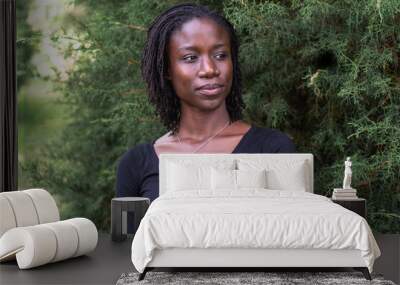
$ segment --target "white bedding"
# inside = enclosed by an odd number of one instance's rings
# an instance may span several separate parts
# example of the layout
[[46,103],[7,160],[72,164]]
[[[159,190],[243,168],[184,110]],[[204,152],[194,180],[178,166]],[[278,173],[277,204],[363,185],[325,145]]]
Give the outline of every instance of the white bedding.
[[136,269],[141,273],[152,259],[154,250],[168,248],[260,248],[343,249],[358,249],[370,272],[372,271],[374,260],[380,256],[380,251],[365,219],[358,215],[334,203],[326,197],[306,192],[257,189],[242,190],[230,192],[219,192],[218,197],[213,193],[208,196],[206,192],[191,191],[167,193],[154,200],[141,222],[132,244],[132,261]]

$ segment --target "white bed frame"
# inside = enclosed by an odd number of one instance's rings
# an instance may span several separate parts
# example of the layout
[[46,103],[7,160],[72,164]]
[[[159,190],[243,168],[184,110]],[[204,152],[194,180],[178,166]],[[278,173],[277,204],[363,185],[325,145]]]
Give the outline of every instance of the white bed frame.
[[[357,270],[362,271],[366,279],[371,280],[371,276],[364,260],[362,259],[360,250],[340,250],[318,249],[250,249],[246,248],[240,249],[236,248],[218,249],[212,248],[208,249],[178,248],[155,250],[152,261],[148,264],[143,273],[139,276],[139,280],[143,279],[147,271],[161,267],[165,268],[178,267],[229,267],[241,269],[245,268],[290,267],[352,267]],[[165,192],[166,178],[166,167],[167,161],[182,160],[194,160],[198,159],[213,160],[223,157],[229,159],[248,158],[254,156],[255,158],[262,156],[268,159],[277,160],[302,160],[306,161],[308,168],[307,174],[309,183],[306,191],[313,193],[313,154],[204,154],[161,154],[159,168],[159,187],[160,195]]]

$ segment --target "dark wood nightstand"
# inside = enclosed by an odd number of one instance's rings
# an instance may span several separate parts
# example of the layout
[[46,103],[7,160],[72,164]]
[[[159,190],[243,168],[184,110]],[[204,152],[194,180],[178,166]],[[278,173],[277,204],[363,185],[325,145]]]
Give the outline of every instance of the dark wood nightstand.
[[[140,197],[120,197],[116,198],[113,198],[111,202],[111,236],[113,241],[124,241],[127,237],[128,233],[134,235],[136,231],[150,204],[150,200],[148,198]],[[130,225],[127,225],[129,221]]]
[[366,218],[367,211],[366,206],[366,200],[362,198],[353,198],[355,199],[344,200],[340,200],[332,199],[333,202],[338,204],[344,207],[345,208],[350,210],[358,214],[364,218]]

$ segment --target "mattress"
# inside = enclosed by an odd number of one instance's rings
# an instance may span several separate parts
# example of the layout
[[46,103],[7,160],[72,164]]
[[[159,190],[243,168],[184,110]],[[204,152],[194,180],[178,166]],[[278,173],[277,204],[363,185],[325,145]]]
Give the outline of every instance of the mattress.
[[169,192],[154,200],[141,222],[132,244],[132,261],[135,267],[139,272],[143,272],[145,268],[153,258],[156,250],[179,248],[180,249],[241,249],[308,249],[359,250],[366,265],[371,273],[374,260],[380,256],[380,252],[369,226],[364,218],[334,203],[326,197],[307,192],[258,189],[248,189],[229,193],[223,192],[218,195],[199,194],[199,191]]

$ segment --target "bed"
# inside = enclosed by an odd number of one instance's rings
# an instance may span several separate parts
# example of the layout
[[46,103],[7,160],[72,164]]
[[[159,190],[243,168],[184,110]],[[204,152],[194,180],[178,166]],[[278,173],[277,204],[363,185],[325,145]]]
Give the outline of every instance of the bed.
[[380,256],[380,251],[369,226],[364,218],[332,202],[329,198],[313,193],[313,154],[160,154],[159,183],[160,195],[151,205],[141,222],[132,242],[132,262],[140,274],[139,280],[143,279],[147,271],[160,267],[234,267],[239,268],[272,267],[351,267],[362,271],[366,279],[371,279],[374,260]]

